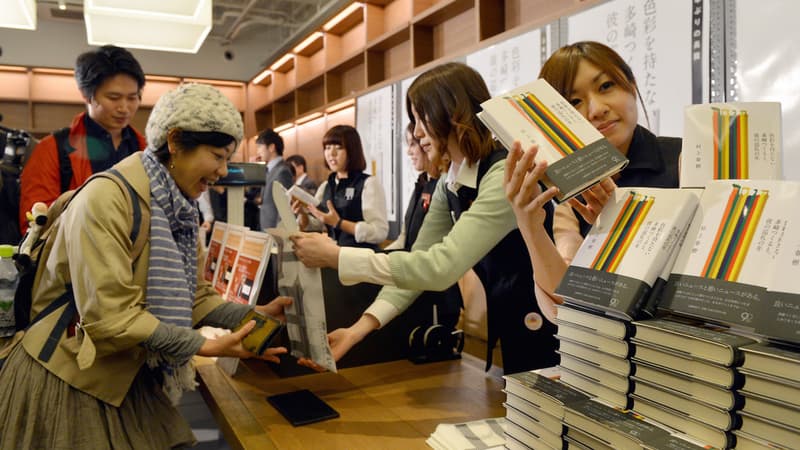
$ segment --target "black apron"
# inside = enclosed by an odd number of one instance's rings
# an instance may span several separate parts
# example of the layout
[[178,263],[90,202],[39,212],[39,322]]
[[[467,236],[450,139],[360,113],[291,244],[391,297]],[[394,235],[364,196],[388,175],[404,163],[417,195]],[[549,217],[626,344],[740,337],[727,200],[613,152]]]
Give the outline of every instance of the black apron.
[[[486,370],[491,367],[492,352],[499,338],[500,341],[504,372],[508,374],[556,365],[559,361],[556,337],[557,327],[543,316],[535,297],[533,272],[527,247],[518,228],[510,232],[472,268],[483,284],[486,293],[488,330]],[[468,209],[476,198],[481,180],[492,165],[503,162],[508,152],[500,147],[479,162],[477,188],[460,187],[457,195],[447,190],[448,204],[453,218],[457,221],[461,214]],[[545,227],[552,240],[553,205],[549,202],[545,207]],[[526,317],[534,324],[530,329],[526,324]]]
[[[362,197],[365,181],[370,176],[362,172],[353,172],[348,174],[348,178],[336,180],[336,173],[329,174],[328,183],[325,189],[322,201],[322,210],[327,210],[327,201],[331,200],[341,219],[356,222],[363,221]],[[356,242],[354,235],[345,232],[340,229],[326,225],[329,236],[336,241],[339,246],[346,247],[359,247],[377,249],[377,245],[366,242],[362,243]]]

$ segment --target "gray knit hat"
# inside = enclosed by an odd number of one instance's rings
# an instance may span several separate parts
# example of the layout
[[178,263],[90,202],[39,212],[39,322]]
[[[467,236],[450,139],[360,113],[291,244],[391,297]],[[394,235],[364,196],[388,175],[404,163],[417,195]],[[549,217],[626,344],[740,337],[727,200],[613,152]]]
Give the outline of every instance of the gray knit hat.
[[151,111],[146,127],[146,134],[148,145],[153,150],[158,149],[166,143],[169,130],[177,128],[186,131],[194,131],[199,132],[214,131],[227,134],[235,138],[238,144],[243,139],[243,125],[240,113],[232,103],[217,89],[209,85],[191,83],[183,84],[161,96]]

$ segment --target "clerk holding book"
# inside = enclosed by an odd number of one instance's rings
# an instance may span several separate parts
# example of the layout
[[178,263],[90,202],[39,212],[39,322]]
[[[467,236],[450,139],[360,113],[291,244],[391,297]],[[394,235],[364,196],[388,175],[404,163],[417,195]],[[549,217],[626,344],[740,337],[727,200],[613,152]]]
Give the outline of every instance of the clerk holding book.
[[[385,285],[375,301],[352,327],[331,331],[329,338],[334,356],[339,358],[368,334],[404,311],[425,290],[443,290],[454,284],[469,269],[473,268],[486,289],[488,325],[487,368],[491,365],[491,351],[497,340],[501,342],[504,372],[511,373],[557,364],[555,326],[542,318],[534,296],[533,277],[529,258],[509,203],[504,199],[503,180],[505,150],[496,144],[489,130],[477,117],[481,103],[491,97],[485,82],[475,70],[461,63],[447,63],[422,73],[410,86],[406,100],[410,120],[415,124],[414,133],[430,161],[437,164],[445,154],[453,161],[433,192],[430,206],[412,250],[380,254],[361,249],[335,247],[329,239],[309,233],[293,237],[296,256],[308,266],[339,268],[339,279],[346,285],[365,281]],[[552,219],[552,208],[547,216]]]
[[607,178],[584,192],[580,199],[573,199],[557,207],[553,224],[553,240],[547,239],[544,229],[542,205],[547,205],[559,193],[554,186],[544,191],[538,186],[544,169],[534,163],[535,149],[526,152],[518,145],[513,146],[506,161],[505,188],[527,246],[536,275],[536,296],[542,310],[551,321],[555,321],[556,311],[555,305],[564,302],[554,292],[589,230],[616,186],[678,188],[678,162],[681,146],[680,138],[657,137],[638,124],[637,97],[641,100],[634,76],[628,64],[612,49],[598,42],[586,41],[568,45],[556,51],[543,66],[539,75],[554,87],[622,153],[629,159],[629,165],[613,178]]

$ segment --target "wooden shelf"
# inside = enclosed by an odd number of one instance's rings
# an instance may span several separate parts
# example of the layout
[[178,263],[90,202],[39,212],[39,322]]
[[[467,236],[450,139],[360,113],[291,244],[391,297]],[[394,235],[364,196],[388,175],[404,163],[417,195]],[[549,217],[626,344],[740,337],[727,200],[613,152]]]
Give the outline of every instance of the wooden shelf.
[[384,51],[410,40],[410,29],[407,24],[398,27],[383,34],[372,41],[369,45],[367,49],[371,51]]
[[412,67],[410,36],[411,34],[409,26],[402,26],[379,37],[369,46],[366,53],[367,69],[367,85],[373,85],[409,71]]
[[303,115],[316,109],[324,107],[325,103],[324,75],[319,75],[319,76],[307,82],[296,90],[296,110],[298,115]]
[[[564,16],[598,4],[604,0],[364,0],[363,6],[350,11],[332,27],[323,26],[295,44],[304,44],[295,53],[294,62],[282,64],[282,72],[273,73],[270,80],[265,81],[266,91],[256,90],[247,96],[254,109],[256,125],[261,128],[267,125],[278,126],[289,123],[296,125],[283,134],[297,149],[316,148],[326,125],[333,116],[338,123],[354,122],[354,107],[348,107],[345,113],[333,113],[326,111],[346,100],[356,98],[369,89],[412,76],[414,72],[474,51],[532,27],[544,25]],[[323,121],[313,121],[313,126],[294,123],[320,111],[327,118]]]
[[260,109],[255,112],[255,118],[257,133],[267,128],[272,128],[275,126],[273,114],[273,110],[272,105],[268,106]]
[[273,117],[275,125],[291,120],[297,116],[295,105],[295,91],[291,91],[291,92],[275,101],[273,104]]
[[342,62],[325,74],[326,96],[327,103],[335,102],[345,97],[353,94],[366,88],[366,82],[364,52],[360,51]]
[[434,26],[442,23],[474,7],[475,5],[475,0],[446,0],[437,3],[420,14],[414,17],[412,23],[416,25]]

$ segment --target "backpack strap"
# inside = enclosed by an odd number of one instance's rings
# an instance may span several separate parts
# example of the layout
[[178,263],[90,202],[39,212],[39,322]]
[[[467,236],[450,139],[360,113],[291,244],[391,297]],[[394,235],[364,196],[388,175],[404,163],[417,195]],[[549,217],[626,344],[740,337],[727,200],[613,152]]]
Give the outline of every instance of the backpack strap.
[[[138,195],[133,187],[121,173],[112,167],[107,171],[96,174],[72,193],[71,197],[64,203],[62,211],[68,206],[71,201],[88,182],[99,177],[108,178],[125,187],[124,192],[132,207],[132,213],[133,221],[130,236],[132,244],[131,259],[133,264],[141,254],[147,239],[146,233],[142,233],[144,223],[149,224],[149,212],[143,212],[138,199]],[[52,302],[34,318],[29,326],[50,314],[65,304],[67,305],[57,321],[38,356],[39,360],[46,362],[50,359],[62,335],[70,325],[78,313],[71,284],[67,284],[65,293]],[[144,216],[148,219],[143,221]]]
[[55,131],[54,130],[53,135],[56,142],[59,162],[60,184],[61,188],[60,192],[65,192],[69,190],[70,185],[73,175],[72,164],[69,155],[76,150],[69,144],[69,136],[70,128],[66,127]]

